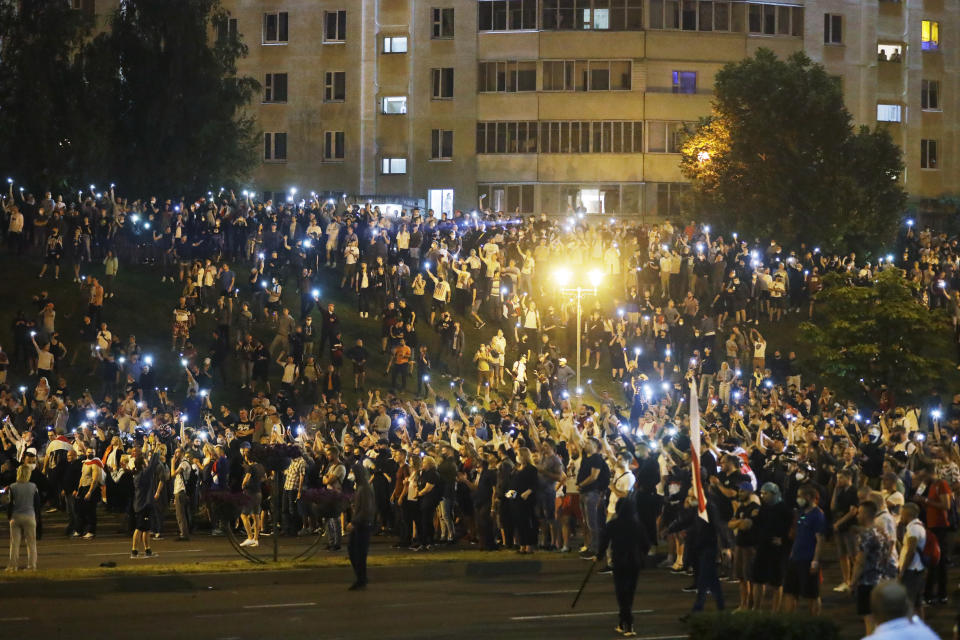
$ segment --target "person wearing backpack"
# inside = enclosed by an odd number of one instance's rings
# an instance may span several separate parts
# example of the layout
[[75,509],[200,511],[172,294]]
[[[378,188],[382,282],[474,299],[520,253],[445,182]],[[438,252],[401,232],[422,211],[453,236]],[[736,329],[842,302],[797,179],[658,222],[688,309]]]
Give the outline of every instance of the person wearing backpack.
[[[912,500],[925,510],[925,520],[927,529],[935,535],[939,544],[941,554],[940,561],[935,565],[928,567],[930,570],[927,576],[925,591],[926,604],[932,604],[936,601],[940,604],[948,603],[947,590],[947,568],[950,562],[950,533],[951,529],[950,516],[953,497],[949,484],[940,478],[936,465],[929,464],[916,474],[915,481],[916,491]],[[934,598],[934,586],[938,592]]]
[[[926,529],[919,518],[920,508],[916,503],[908,502],[902,507],[900,517],[900,524],[903,528],[901,543],[901,550],[898,563],[898,577],[907,592],[909,600],[918,614],[923,617],[923,602],[922,598],[927,561],[925,559],[933,549],[936,538],[932,536],[928,537]],[[938,556],[932,564],[940,562]],[[939,547],[936,553],[939,557]]]

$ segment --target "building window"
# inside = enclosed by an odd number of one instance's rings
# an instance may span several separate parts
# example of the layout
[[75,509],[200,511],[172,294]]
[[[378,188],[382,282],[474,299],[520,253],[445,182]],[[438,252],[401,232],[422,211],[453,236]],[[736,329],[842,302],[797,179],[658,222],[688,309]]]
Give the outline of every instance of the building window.
[[922,50],[927,51],[935,51],[939,49],[939,22],[927,20],[923,20],[921,27],[921,42]]
[[642,0],[542,0],[542,29],[547,30],[643,30],[642,12]]
[[282,162],[287,160],[287,133],[264,133],[264,160],[274,162]]
[[824,14],[824,44],[842,44],[842,28],[843,20],[842,15],[836,14],[830,14]]
[[643,153],[643,123],[639,121],[520,121],[478,122],[477,131],[477,154],[526,154],[639,153]]
[[480,184],[478,188],[478,193],[485,201],[484,206],[494,211],[529,214],[534,212],[535,201],[534,200],[535,188],[534,184],[494,184],[486,185]]
[[748,30],[749,34],[795,36],[799,37],[803,35],[803,7],[795,7],[769,4],[751,3],[748,6]]
[[877,122],[894,122],[898,123],[902,121],[902,109],[901,105],[893,104],[877,104]]
[[383,114],[394,115],[407,114],[407,96],[394,96],[392,97],[383,97],[381,103],[381,110]]
[[688,71],[672,71],[672,92],[680,94],[696,94],[696,72]]
[[535,30],[537,26],[537,0],[479,0],[478,5],[478,31],[502,31]]
[[434,215],[438,217],[444,214],[449,215],[453,215],[454,190],[449,188],[428,189],[428,208],[434,212]]
[[339,10],[324,12],[324,30],[323,39],[324,43],[341,43],[345,42],[346,36],[346,18],[347,14],[346,10]]
[[344,144],[344,132],[340,131],[326,131],[324,135],[324,142],[323,159],[326,161],[339,161],[343,160],[345,155]]
[[685,136],[685,123],[670,121],[646,121],[647,135],[647,145],[646,149],[648,153],[680,153],[682,142]]
[[940,92],[940,82],[937,80],[921,80],[921,108],[927,110],[941,110],[939,98]]
[[432,80],[432,96],[433,100],[449,99],[453,98],[454,68],[434,68],[431,70]]
[[725,1],[699,0],[650,0],[650,29],[665,29],[697,31],[731,31],[731,3]]
[[452,159],[453,149],[453,130],[432,129],[431,152],[431,159],[438,160],[448,160]]
[[543,91],[629,91],[632,85],[632,61],[604,60],[557,60],[543,62]]
[[263,36],[262,40],[263,44],[286,44],[288,41],[288,12],[271,12],[264,14],[263,29]]
[[385,37],[383,40],[383,53],[388,54],[392,54],[407,53],[408,49],[408,40],[406,36],[396,36],[392,37]]
[[938,169],[937,140],[928,139],[921,139],[921,168],[926,169]]
[[325,79],[324,102],[343,102],[345,99],[345,79],[346,73],[342,71],[325,72]]
[[274,73],[265,75],[264,92],[264,97],[263,101],[266,103],[283,103],[287,102],[287,73]]
[[878,44],[878,50],[877,59],[881,62],[891,62],[898,63],[902,62],[902,45],[896,44]]
[[432,39],[452,39],[454,36],[454,8],[432,8]]
[[478,68],[478,92],[528,92],[537,90],[536,79],[537,74],[535,61],[500,61],[496,62],[480,62]]
[[238,22],[236,18],[229,18],[217,21],[217,41],[221,44],[234,41],[238,38]]
[[383,158],[381,162],[381,173],[386,175],[401,174],[405,174],[407,161],[406,158]]

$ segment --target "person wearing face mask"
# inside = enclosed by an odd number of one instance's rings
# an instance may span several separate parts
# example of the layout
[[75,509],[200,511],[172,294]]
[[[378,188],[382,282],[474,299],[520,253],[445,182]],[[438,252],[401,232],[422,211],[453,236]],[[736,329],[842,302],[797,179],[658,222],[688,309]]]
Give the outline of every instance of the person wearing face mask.
[[353,482],[355,487],[351,508],[351,519],[346,529],[350,534],[350,539],[348,543],[348,551],[351,564],[355,574],[355,581],[348,589],[352,591],[365,589],[367,584],[367,560],[372,532],[376,514],[376,504],[374,491],[370,481],[369,473],[375,466],[374,460],[366,457],[361,464],[355,464],[349,475],[349,479]]
[[820,495],[816,488],[808,484],[804,484],[798,489],[797,504],[799,512],[796,523],[796,531],[792,548],[789,556],[783,588],[783,592],[786,597],[784,604],[784,611],[791,612],[795,610],[798,598],[808,599],[811,615],[819,615],[821,606],[819,589],[821,578],[820,561],[826,524],[826,518],[819,506]]
[[105,480],[103,464],[95,455],[94,450],[88,448],[85,453],[78,490],[73,493],[77,504],[77,509],[80,521],[80,527],[84,532],[82,538],[89,540],[95,537],[97,525],[97,508],[101,495],[101,487],[105,485]]
[[763,608],[763,604],[768,592],[772,592],[772,611],[779,611],[781,595],[780,588],[783,582],[783,573],[787,550],[786,543],[790,528],[790,511],[782,499],[780,489],[776,484],[770,482],[763,484],[760,491],[761,505],[754,524],[756,547],[756,552],[753,563],[751,591],[753,595],[753,608],[758,610]]

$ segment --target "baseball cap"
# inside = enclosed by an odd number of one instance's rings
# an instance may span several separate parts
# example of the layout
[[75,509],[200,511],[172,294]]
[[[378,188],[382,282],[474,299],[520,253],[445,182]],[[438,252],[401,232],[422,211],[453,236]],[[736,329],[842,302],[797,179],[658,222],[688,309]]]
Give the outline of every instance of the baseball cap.
[[240,449],[248,449],[252,448],[252,444],[249,442],[245,441],[240,444]]
[[753,487],[752,483],[748,481],[744,481],[739,484],[738,487],[739,490],[748,491],[752,492],[753,491]]

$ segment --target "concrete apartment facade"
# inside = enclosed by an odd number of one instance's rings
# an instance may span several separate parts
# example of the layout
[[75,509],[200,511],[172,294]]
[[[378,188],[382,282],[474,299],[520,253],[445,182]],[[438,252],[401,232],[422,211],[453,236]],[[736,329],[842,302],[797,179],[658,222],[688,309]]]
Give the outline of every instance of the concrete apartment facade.
[[250,49],[238,70],[257,78],[265,88],[252,108],[263,132],[263,161],[252,179],[253,190],[282,198],[294,187],[303,195],[313,190],[328,197],[344,194],[381,203],[427,206],[437,213],[482,206],[507,211],[564,213],[575,207],[594,213],[659,217],[678,213],[685,183],[679,169],[678,134],[683,125],[709,114],[714,75],[722,66],[767,47],[782,57],[801,49],[839,78],[856,124],[886,126],[905,151],[905,185],[913,200],[926,203],[952,192],[958,173],[958,5],[944,0],[818,0],[775,2],[732,2],[717,0],[222,0],[232,19],[225,29],[236,31]]

